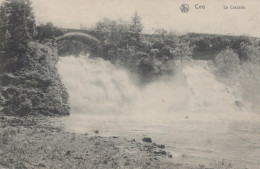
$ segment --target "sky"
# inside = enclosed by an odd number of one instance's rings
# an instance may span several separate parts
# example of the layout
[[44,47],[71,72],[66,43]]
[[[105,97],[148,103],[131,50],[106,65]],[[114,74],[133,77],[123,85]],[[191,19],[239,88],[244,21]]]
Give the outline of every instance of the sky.
[[[129,21],[136,10],[141,17],[144,28],[143,32],[148,33],[153,33],[156,29],[161,28],[181,33],[191,32],[202,33],[230,34],[255,36],[260,37],[260,0],[32,0],[34,11],[36,17],[37,23],[41,23],[52,22],[54,25],[65,28],[80,28],[81,24],[87,28],[93,27],[99,21],[106,17],[112,19],[121,19],[125,21]],[[190,9],[188,13],[182,13],[179,7],[183,4],[188,4]],[[243,6],[247,9],[224,9],[224,6]],[[196,9],[195,6],[197,4],[205,7],[205,9]]]

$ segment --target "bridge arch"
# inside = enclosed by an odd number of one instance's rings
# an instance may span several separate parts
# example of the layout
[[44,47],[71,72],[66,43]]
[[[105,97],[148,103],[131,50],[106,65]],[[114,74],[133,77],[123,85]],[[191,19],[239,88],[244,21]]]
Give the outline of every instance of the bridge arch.
[[[56,37],[55,40],[57,44],[62,44],[62,41],[79,41],[81,42],[91,49],[91,54],[101,54],[102,52],[102,48],[99,40],[93,36],[85,33],[79,32],[68,32],[70,33],[66,33],[63,35]],[[66,45],[68,45],[67,43]]]

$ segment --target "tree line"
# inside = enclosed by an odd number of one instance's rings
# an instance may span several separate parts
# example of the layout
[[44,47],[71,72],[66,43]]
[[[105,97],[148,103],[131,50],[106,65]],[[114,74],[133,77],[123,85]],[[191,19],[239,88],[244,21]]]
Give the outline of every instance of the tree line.
[[192,50],[189,46],[188,42],[184,41],[173,32],[168,32],[164,29],[158,29],[152,34],[147,34],[143,33],[143,26],[141,18],[136,11],[130,21],[114,20],[106,18],[96,24],[96,25],[92,30],[92,34],[100,40],[103,47],[103,58],[122,65],[128,67],[132,71],[138,74],[144,79],[150,80],[157,77],[162,75],[174,73],[173,64],[174,59],[184,57],[191,57]]
[[[191,54],[188,43],[184,42],[171,32],[168,32],[162,29],[157,29],[153,35],[147,35],[143,33],[143,25],[140,17],[136,11],[130,21],[112,20],[105,18],[101,21],[97,23],[95,27],[88,32],[100,40],[102,48],[102,52],[99,57],[101,57],[114,63],[118,63],[127,67],[132,71],[143,74],[143,77],[149,77],[155,75],[160,75],[166,73],[170,73],[171,69],[164,67],[168,62],[179,56]],[[51,23],[42,24],[37,26],[32,8],[32,4],[30,0],[6,0],[1,4],[0,11],[0,41],[1,61],[5,60],[7,63],[11,62],[16,63],[8,66],[15,69],[20,65],[19,64],[19,59],[21,59],[26,51],[28,42],[35,41],[46,44],[52,41],[58,36],[67,32],[56,27]],[[61,54],[74,54],[79,55],[82,51],[86,53],[91,49],[87,46],[79,41],[71,40],[57,45]]]
[[[117,64],[122,65],[139,74],[144,78],[156,77],[161,75],[174,73],[173,70],[174,64],[170,64],[176,59],[207,59],[216,60],[216,56],[223,50],[229,49],[235,52],[238,56],[240,61],[246,61],[250,59],[252,51],[258,51],[260,43],[258,39],[245,36],[237,36],[215,35],[190,33],[185,35],[180,36],[170,31],[169,32],[164,29],[158,29],[152,34],[147,34],[143,33],[143,26],[141,17],[135,12],[130,21],[116,20],[105,18],[97,23],[92,29],[82,31],[94,36],[101,41],[102,51],[98,56]],[[29,41],[37,41],[46,44],[53,40],[57,37],[69,31],[55,27],[51,22],[36,26],[35,19],[30,0],[6,0],[1,4],[0,11],[0,45],[1,57],[13,61],[19,61],[26,49]],[[90,52],[95,53],[92,48],[81,42],[73,39],[68,41],[64,41],[55,45],[58,47],[60,55],[78,55]],[[14,65],[9,67],[15,67]]]

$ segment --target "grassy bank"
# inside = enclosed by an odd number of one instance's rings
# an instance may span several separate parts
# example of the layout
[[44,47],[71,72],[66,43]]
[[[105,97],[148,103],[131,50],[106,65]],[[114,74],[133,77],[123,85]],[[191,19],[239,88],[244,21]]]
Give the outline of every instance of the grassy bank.
[[[3,116],[0,116],[0,122],[1,126],[0,133],[0,168],[28,169],[39,168],[48,168],[55,169],[61,168],[65,169],[94,168],[161,168],[192,169],[205,169],[207,168],[203,165],[193,167],[183,164],[174,164],[172,159],[170,159],[171,155],[164,150],[163,147],[153,143],[139,143],[134,140],[128,140],[124,138],[112,137],[103,137],[97,136],[91,137],[86,134],[78,134],[66,132],[62,128],[53,126],[48,119],[42,117],[36,118],[29,117],[19,118]],[[212,167],[215,168],[231,168],[231,166],[225,164],[219,163],[219,167]]]
[[[208,168],[203,165],[192,167],[185,164],[174,164],[170,154],[164,151],[163,147],[153,143],[139,143],[134,140],[128,140],[124,138],[112,137],[103,137],[97,136],[91,137],[86,134],[78,134],[66,132],[62,128],[53,126],[47,118],[41,117],[28,117],[20,118],[14,117],[0,116],[0,122],[1,126],[0,131],[0,168],[28,169],[39,168],[50,168],[54,169],[59,168],[67,169],[92,168],[161,168],[192,169],[204,169]],[[222,162],[215,165],[213,168],[232,168],[231,165]]]
[[93,137],[89,137],[87,134],[81,135],[65,132],[63,129],[55,127],[49,124],[47,119],[37,118],[22,118],[1,117],[0,144],[1,149],[0,154],[0,166],[6,168],[69,168],[71,169],[82,168],[157,168],[160,166],[164,168],[169,168],[173,164],[160,162],[160,154],[166,153],[155,145],[151,145],[142,144],[122,138],[113,137],[107,138],[97,136]]

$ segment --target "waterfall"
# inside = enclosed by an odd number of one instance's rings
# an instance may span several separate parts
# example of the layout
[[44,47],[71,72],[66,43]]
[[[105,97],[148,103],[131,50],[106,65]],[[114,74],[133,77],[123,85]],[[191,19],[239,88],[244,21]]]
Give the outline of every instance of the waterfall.
[[138,86],[130,75],[128,71],[122,68],[117,67],[111,63],[100,58],[91,59],[85,56],[68,56],[66,57],[61,57],[58,63],[58,70],[65,85],[70,95],[70,102],[72,109],[72,114],[118,114],[137,115],[145,118],[154,117],[166,117],[178,115],[197,113],[207,113],[230,114],[233,112],[239,111],[235,103],[238,99],[231,88],[217,81],[211,73],[202,66],[188,66],[184,67],[182,73],[162,79],[159,79],[143,86]]

